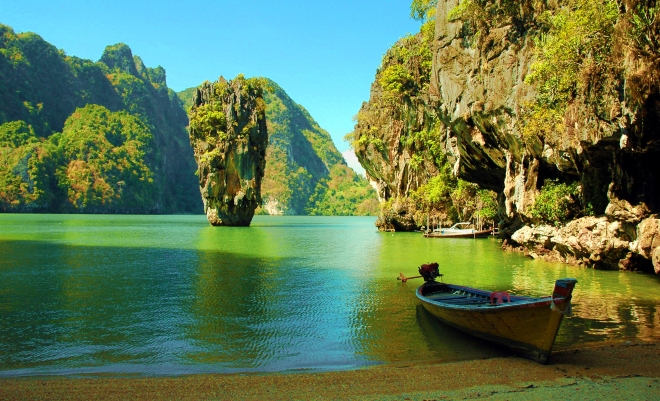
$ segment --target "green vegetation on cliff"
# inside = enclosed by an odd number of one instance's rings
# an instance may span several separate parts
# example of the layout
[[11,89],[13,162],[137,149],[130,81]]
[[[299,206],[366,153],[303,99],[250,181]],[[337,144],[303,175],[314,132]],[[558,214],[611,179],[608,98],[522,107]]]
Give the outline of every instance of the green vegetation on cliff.
[[271,214],[353,215],[364,215],[375,214],[374,203],[377,196],[366,180],[347,167],[342,155],[336,148],[328,132],[321,128],[305,108],[293,101],[280,86],[270,80],[269,89],[265,97],[266,103],[266,113],[270,140],[267,157],[266,174],[263,187],[264,209]]
[[528,139],[534,136],[542,138],[547,142],[559,142],[564,135],[564,119],[568,106],[578,97],[594,95],[601,97],[617,97],[616,88],[618,81],[616,72],[611,70],[614,65],[611,59],[615,34],[615,26],[619,17],[618,6],[615,1],[573,0],[568,2],[567,6],[554,12],[546,12],[542,21],[547,24],[546,33],[541,35],[536,41],[538,61],[531,65],[531,72],[524,81],[536,87],[538,91],[536,98],[522,120],[522,135]]
[[8,26],[0,25],[0,181],[0,211],[15,211],[152,213],[197,212],[201,210],[191,150],[185,129],[187,118],[178,97],[167,87],[164,68],[146,68],[141,59],[132,55],[130,48],[122,44],[107,47],[98,63],[66,55],[34,33],[16,33]]
[[[335,147],[329,134],[319,126],[306,109],[293,101],[279,85],[268,79],[265,85],[266,90],[264,97],[269,138],[269,144],[267,149],[265,174],[262,184],[262,193],[263,204],[256,213],[269,214],[351,215],[375,215],[378,209],[376,193],[366,179],[358,175],[347,166],[341,154]],[[193,88],[177,93],[188,108],[192,103]]]
[[263,97],[266,81],[262,78],[246,78],[241,74],[229,82],[221,76],[215,83],[205,82],[196,89],[189,112],[189,136],[197,164],[197,173],[205,212],[210,223],[215,226],[249,226],[255,211],[261,200],[261,185],[264,174],[266,150],[268,137]]
[[0,184],[4,189],[0,194],[0,200],[5,207],[21,210],[43,210],[101,212],[125,211],[148,212],[144,205],[153,205],[150,195],[154,192],[153,173],[149,166],[152,136],[147,126],[137,118],[125,112],[111,112],[103,106],[89,105],[75,111],[65,122],[62,133],[53,134],[46,140],[37,138],[31,128],[23,121],[5,123],[0,128],[1,163]]
[[347,137],[371,180],[376,181],[381,189],[380,196],[384,201],[377,225],[382,229],[409,230],[416,229],[426,224],[428,218],[442,224],[468,220],[492,224],[497,210],[495,193],[454,177],[451,163],[446,154],[445,127],[435,115],[429,89],[433,57],[432,48],[437,0],[414,0],[411,6],[411,16],[423,22],[420,33],[404,37],[391,47],[384,56],[371,89],[371,96],[368,103],[364,103],[358,114],[355,130]]
[[[515,129],[529,156],[540,161],[541,168],[530,209],[518,208],[517,212],[529,219],[552,224],[594,214],[603,214],[612,199],[627,198],[632,204],[643,202],[647,205],[657,205],[657,173],[645,167],[654,157],[653,143],[657,135],[657,108],[654,104],[660,91],[660,2],[653,0],[560,0],[555,2],[463,0],[448,14],[447,21],[461,24],[461,34],[479,55],[498,49],[493,39],[506,30],[516,53],[524,52],[531,61],[525,67],[524,88],[530,95],[516,105],[507,105],[515,114]],[[560,199],[570,199],[571,207],[560,212],[552,210]]]
[[497,212],[497,201],[495,192],[481,188],[477,185],[457,178],[452,173],[450,164],[445,161],[439,170],[439,174],[432,178],[409,195],[414,202],[415,208],[414,217],[416,222],[423,222],[426,217],[431,217],[441,223],[450,224],[447,222],[471,221],[483,225],[492,226],[496,220]]
[[[526,78],[526,82],[538,89],[538,94],[523,121],[525,137],[537,136],[547,141],[559,141],[570,135],[571,127],[565,118],[573,105],[584,103],[599,117],[608,120],[618,117],[616,111],[603,109],[604,105],[613,103],[623,95],[631,99],[643,99],[659,85],[657,70],[660,65],[657,55],[660,50],[660,4],[654,0],[637,0],[628,2],[624,5],[614,0],[565,0],[561,8],[545,11],[541,19],[544,28],[536,41],[538,60],[532,65],[531,72]],[[621,93],[622,85],[625,93]]]
[[66,193],[65,210],[145,212],[145,205],[153,205],[154,175],[149,165],[153,165],[152,143],[153,137],[147,125],[136,117],[124,111],[111,112],[103,106],[90,105],[77,110],[66,120],[62,134],[53,134],[48,141],[57,146],[57,153],[61,158],[61,165],[57,167],[56,174],[58,185]]
[[542,221],[556,224],[565,223],[579,213],[578,198],[578,187],[576,182],[571,184],[561,183],[551,180],[546,180],[530,212],[532,216]]

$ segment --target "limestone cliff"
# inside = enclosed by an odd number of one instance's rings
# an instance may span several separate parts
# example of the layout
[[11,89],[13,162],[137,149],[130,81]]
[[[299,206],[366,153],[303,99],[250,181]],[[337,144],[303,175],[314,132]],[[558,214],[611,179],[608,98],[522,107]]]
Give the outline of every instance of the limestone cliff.
[[222,77],[215,83],[206,82],[196,90],[189,113],[190,125],[190,139],[197,163],[200,188],[205,212],[210,223],[215,226],[249,226],[254,215],[254,211],[261,201],[261,182],[264,175],[266,150],[268,139],[263,98],[263,81],[255,78],[247,79],[240,75],[233,80],[227,81]]
[[406,197],[438,173],[438,158],[442,158],[442,148],[432,139],[438,135],[439,127],[429,103],[428,92],[431,62],[431,53],[428,38],[421,34],[400,39],[385,55],[372,85],[369,102],[364,102],[359,112],[355,129],[350,136],[355,153],[384,206],[377,222],[378,228],[386,230],[410,231],[418,227],[414,218],[415,208]]
[[[266,84],[263,97],[266,109],[265,113],[269,138],[266,154],[266,165],[261,187],[262,205],[254,212],[258,214],[281,215],[372,215],[377,213],[378,205],[375,192],[369,185],[367,181],[348,167],[342,155],[335,146],[329,133],[321,127],[304,107],[296,102],[274,81],[264,78]],[[181,99],[190,109],[196,88],[190,88],[178,93]]]
[[478,225],[491,225],[497,209],[495,192],[456,178],[452,173],[445,148],[446,125],[437,117],[436,102],[429,94],[432,60],[433,24],[426,23],[418,34],[405,37],[398,41],[384,56],[371,89],[370,100],[363,104],[358,114],[355,129],[348,137],[373,186],[377,189],[381,205],[381,212],[376,224],[380,230],[412,231],[428,224],[448,226],[458,221],[472,220]]
[[[383,63],[372,88],[372,100],[361,108],[354,140],[355,151],[382,195],[396,191],[409,200],[414,187],[440,170],[437,147],[451,164],[454,176],[498,192],[500,229],[511,245],[523,245],[529,254],[593,267],[651,270],[659,271],[657,214],[660,211],[660,172],[655,161],[660,156],[660,4],[652,0],[632,0],[619,3],[607,0],[531,1],[438,0],[429,85],[425,95],[424,80],[417,81],[404,71],[391,80],[385,72],[396,72]],[[387,112],[387,106],[373,101],[390,82],[399,83],[398,92],[405,95],[393,105],[403,118],[371,118],[368,117]],[[423,147],[414,147],[405,138],[416,132],[431,132]],[[419,92],[411,98],[408,80],[422,83]],[[414,166],[423,166],[411,175]]]
[[[482,25],[478,38],[474,33],[475,23],[467,18],[452,21],[451,11],[460,4],[457,0],[447,0],[438,3],[433,67],[430,92],[438,104],[437,115],[446,127],[446,149],[458,176],[501,191],[501,227],[508,235],[525,226],[537,234],[526,235],[520,232],[512,238],[531,249],[542,249],[560,259],[602,268],[650,268],[653,250],[640,251],[638,239],[649,235],[644,227],[657,227],[645,219],[660,209],[660,170],[655,166],[660,150],[658,127],[660,108],[657,71],[658,61],[657,54],[648,56],[634,49],[634,44],[611,43],[599,66],[579,68],[580,78],[557,125],[543,135],[526,135],[534,119],[530,118],[532,106],[543,94],[544,86],[530,84],[529,75],[534,72],[534,63],[544,56],[537,48],[549,42],[538,42],[540,32],[554,32],[539,22],[541,15],[558,15],[569,6],[575,15],[587,14],[591,6],[598,13],[606,13],[606,0],[600,6],[584,1],[568,1],[542,6],[523,1],[518,9],[508,15],[503,9],[500,18],[490,25]],[[538,222],[531,213],[544,182],[548,178],[577,183],[579,201],[586,216],[559,229],[544,225],[533,230],[529,224]],[[630,24],[644,7],[658,7],[647,2],[631,2],[620,10],[615,8],[609,32],[615,36],[619,30],[630,29]],[[651,49],[657,49],[658,19],[648,23]],[[581,59],[586,66],[592,56],[585,52]],[[603,215],[598,218],[587,215]]]

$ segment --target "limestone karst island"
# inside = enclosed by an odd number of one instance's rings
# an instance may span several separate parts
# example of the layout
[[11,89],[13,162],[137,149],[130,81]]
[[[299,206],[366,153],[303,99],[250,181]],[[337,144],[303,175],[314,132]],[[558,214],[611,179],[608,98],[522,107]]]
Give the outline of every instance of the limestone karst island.
[[442,0],[278,2],[141,2],[109,8],[93,3],[8,1],[0,10],[0,400],[170,399],[183,400],[567,399],[648,400],[660,398],[660,0]]
[[242,226],[250,224],[256,208],[261,202],[261,185],[264,174],[266,151],[268,141],[262,83],[256,79],[247,80],[240,76],[228,83],[223,77],[214,84],[207,83],[201,88],[196,90],[190,112],[190,136],[198,167],[197,173],[200,179],[200,188],[205,211],[211,225],[223,225]]

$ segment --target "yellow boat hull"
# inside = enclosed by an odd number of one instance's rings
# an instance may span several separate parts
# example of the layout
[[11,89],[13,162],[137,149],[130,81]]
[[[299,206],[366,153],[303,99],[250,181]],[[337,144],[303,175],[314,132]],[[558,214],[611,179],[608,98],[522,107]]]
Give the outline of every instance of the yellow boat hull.
[[[556,336],[564,316],[570,308],[570,292],[565,296],[555,293],[552,297],[540,298],[512,297],[511,301],[493,305],[489,302],[477,303],[479,297],[487,299],[491,293],[486,291],[436,283],[428,283],[418,288],[418,296],[426,310],[443,322],[477,337],[505,345],[521,355],[541,363],[546,363],[555,341]],[[434,299],[428,295],[428,286],[446,286],[451,292],[445,297],[446,301]],[[468,301],[473,298],[472,305],[451,304],[457,297],[449,297],[455,293],[467,294]]]

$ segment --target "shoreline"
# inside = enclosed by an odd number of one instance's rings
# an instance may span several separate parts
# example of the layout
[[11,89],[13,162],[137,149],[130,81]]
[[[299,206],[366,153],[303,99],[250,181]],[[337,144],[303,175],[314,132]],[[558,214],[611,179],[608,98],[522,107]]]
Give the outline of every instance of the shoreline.
[[165,377],[127,378],[89,378],[49,377],[0,379],[0,400],[43,400],[55,399],[88,400],[94,399],[115,400],[129,399],[134,400],[170,399],[183,400],[240,400],[324,399],[333,400],[349,399],[380,400],[401,399],[418,400],[441,399],[500,399],[516,400],[558,398],[651,400],[660,398],[660,340],[652,342],[601,343],[559,350],[552,353],[549,364],[543,365],[515,356],[438,364],[395,364],[379,365],[356,370],[315,373],[218,374]]

